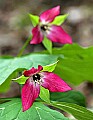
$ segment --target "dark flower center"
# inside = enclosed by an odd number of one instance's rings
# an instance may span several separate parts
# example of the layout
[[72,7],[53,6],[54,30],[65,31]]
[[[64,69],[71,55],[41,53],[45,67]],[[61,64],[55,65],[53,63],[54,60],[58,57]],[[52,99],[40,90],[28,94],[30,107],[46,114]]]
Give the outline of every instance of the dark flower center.
[[39,78],[41,78],[39,74],[35,74],[34,76],[33,74],[33,79],[35,82],[39,80],[41,79]]
[[41,28],[41,30],[46,31],[48,29],[48,25],[42,25]]

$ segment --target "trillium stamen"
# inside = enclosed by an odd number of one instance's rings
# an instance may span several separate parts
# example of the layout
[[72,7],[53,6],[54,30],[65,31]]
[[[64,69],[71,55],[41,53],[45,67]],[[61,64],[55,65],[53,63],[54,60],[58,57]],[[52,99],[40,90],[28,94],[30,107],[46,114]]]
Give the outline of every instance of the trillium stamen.
[[40,86],[41,86],[47,89],[52,92],[65,92],[71,90],[71,87],[66,83],[57,75],[51,72],[43,71],[42,72],[43,68],[43,67],[39,65],[38,68],[39,69],[36,69],[33,67],[29,70],[24,71],[24,76],[29,77],[26,82],[22,89],[22,101],[23,111],[25,111],[29,109],[32,105],[36,98],[39,96],[40,92]]
[[33,80],[34,82],[39,84],[40,86],[41,80],[41,76],[38,74],[34,74],[33,76]]
[[47,25],[42,25],[41,28],[41,30],[45,31],[49,30],[49,26]]
[[35,81],[36,80],[40,80],[40,75],[39,74],[35,74],[34,76],[33,74],[33,80]]

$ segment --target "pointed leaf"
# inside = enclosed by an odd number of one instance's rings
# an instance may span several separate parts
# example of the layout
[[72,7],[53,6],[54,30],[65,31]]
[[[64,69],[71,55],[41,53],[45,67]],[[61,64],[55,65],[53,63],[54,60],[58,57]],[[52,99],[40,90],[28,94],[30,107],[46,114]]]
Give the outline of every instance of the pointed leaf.
[[30,14],[29,15],[30,19],[34,27],[39,23],[39,16],[34,15]]
[[50,72],[54,71],[55,68],[58,62],[59,61],[55,62],[55,63],[44,66],[43,65],[43,70],[41,71],[46,71]]
[[18,83],[21,84],[25,84],[26,80],[30,77],[26,77],[23,75],[15,79],[12,79],[13,81]]
[[48,39],[45,37],[44,36],[44,40],[42,42],[43,44],[50,54],[52,54],[52,42]]
[[48,103],[50,103],[50,95],[49,90],[44,88],[41,86],[40,89],[40,93],[39,97],[43,100]]
[[55,17],[54,21],[51,23],[55,25],[60,25],[67,19],[68,15],[69,14],[64,14],[66,15],[62,15]]

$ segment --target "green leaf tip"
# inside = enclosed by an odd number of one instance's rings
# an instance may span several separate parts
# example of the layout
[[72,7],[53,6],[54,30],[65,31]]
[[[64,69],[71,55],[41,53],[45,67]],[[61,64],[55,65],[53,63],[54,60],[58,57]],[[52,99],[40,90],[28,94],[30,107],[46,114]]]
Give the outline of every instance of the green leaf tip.
[[39,97],[43,100],[48,103],[50,103],[50,95],[49,90],[44,88],[41,86],[40,87],[40,92]]
[[26,77],[23,75],[15,79],[12,79],[13,81],[18,83],[21,84],[25,84],[26,80],[30,77]]
[[44,40],[42,42],[44,46],[51,55],[52,53],[52,40],[51,42],[48,38],[44,37]]
[[67,19],[68,15],[69,14],[64,14],[66,15],[60,15],[56,17],[52,23],[52,24],[56,25],[60,25]]
[[55,68],[59,60],[54,63],[44,66],[43,67],[43,71],[47,71],[50,72],[54,71]]
[[30,14],[28,14],[32,23],[34,27],[39,23],[39,16]]

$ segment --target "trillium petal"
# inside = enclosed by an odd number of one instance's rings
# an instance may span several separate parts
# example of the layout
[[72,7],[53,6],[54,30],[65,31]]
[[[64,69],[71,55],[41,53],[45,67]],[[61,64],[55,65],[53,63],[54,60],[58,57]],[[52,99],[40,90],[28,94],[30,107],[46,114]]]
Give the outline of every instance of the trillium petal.
[[24,74],[24,76],[28,77],[32,75],[41,71],[42,69],[43,71],[43,67],[40,65],[38,65],[38,69],[37,69],[33,67],[29,70],[25,70],[23,74]]
[[56,16],[60,14],[60,6],[57,6],[53,8],[45,11],[40,14],[40,21],[43,23],[48,22],[52,22]]
[[26,82],[22,89],[22,103],[23,111],[25,111],[29,109],[32,105],[35,100],[39,95],[40,91],[40,87],[39,86],[35,86],[34,83],[30,82],[30,77]]
[[43,87],[48,89],[52,92],[63,92],[71,90],[71,87],[65,82],[57,75],[51,72],[42,72],[42,73],[44,77],[43,76],[43,81],[42,85]]
[[30,70],[25,70],[23,74],[24,74],[24,76],[28,77],[32,75],[37,72],[37,68],[36,70],[33,66]]
[[53,26],[52,24],[51,29],[49,33],[48,31],[47,38],[54,42],[57,42],[63,44],[69,43],[67,44],[72,44],[72,38],[64,31],[62,27],[54,25]]
[[33,36],[31,41],[30,44],[37,44],[41,42],[42,42],[42,41],[44,37],[42,33],[41,31],[40,33],[40,28],[37,26],[32,29],[32,34]]
[[38,69],[37,70],[38,72],[44,69],[43,68],[41,65],[38,65]]

